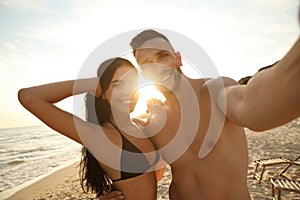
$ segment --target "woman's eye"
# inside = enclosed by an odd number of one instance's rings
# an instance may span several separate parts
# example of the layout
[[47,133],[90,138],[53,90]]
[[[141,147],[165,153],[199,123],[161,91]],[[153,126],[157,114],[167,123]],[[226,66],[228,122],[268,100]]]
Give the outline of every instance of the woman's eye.
[[120,88],[122,85],[123,84],[119,83],[115,85],[116,88]]
[[124,87],[125,87],[126,84],[124,83],[117,83],[117,85],[116,83],[114,87],[120,89]]
[[111,87],[115,88],[120,87],[120,84],[119,83],[115,83],[111,85],[113,86]]

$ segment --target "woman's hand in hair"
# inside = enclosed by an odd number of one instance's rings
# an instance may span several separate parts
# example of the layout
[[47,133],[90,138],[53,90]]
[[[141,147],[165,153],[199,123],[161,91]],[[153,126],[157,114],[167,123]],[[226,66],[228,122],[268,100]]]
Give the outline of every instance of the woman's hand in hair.
[[97,97],[99,97],[101,95],[102,91],[102,89],[100,85],[100,84],[99,80],[96,88],[95,95]]
[[90,93],[95,96],[98,97],[100,97],[101,93],[102,95],[102,90],[100,85],[100,81],[98,77],[94,77],[96,78],[91,78],[93,82],[95,82],[96,85],[95,86],[89,93]]

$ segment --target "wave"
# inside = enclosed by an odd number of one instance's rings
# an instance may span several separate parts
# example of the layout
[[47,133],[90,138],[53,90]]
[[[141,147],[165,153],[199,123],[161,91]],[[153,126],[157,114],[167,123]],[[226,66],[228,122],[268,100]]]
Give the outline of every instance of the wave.
[[[78,159],[81,146],[67,138],[55,132],[48,128],[42,127],[25,127],[27,128],[0,129],[0,191],[12,188],[28,180],[45,173],[54,168],[69,160]],[[0,199],[2,199],[1,194]]]
[[7,163],[9,165],[17,165],[21,163],[25,162],[25,160],[14,160]]
[[19,155],[21,152],[21,154],[32,153],[34,152],[47,151],[52,149],[49,147],[37,147],[39,148],[28,149],[24,149],[16,150],[14,151],[18,151]]

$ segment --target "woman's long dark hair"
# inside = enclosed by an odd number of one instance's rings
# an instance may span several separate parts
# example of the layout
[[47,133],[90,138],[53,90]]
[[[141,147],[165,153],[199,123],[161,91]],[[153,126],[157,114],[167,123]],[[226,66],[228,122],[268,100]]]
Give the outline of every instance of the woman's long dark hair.
[[[98,67],[97,75],[100,79],[99,83],[101,87],[102,94],[98,98],[88,92],[85,97],[86,113],[86,117],[87,121],[96,124],[102,125],[107,122],[108,122],[111,115],[111,109],[110,105],[107,100],[103,98],[103,95],[109,87],[113,76],[117,69],[122,66],[131,66],[135,69],[131,62],[125,59],[117,57],[105,61]],[[88,192],[90,191],[97,194],[97,196],[101,195],[105,191],[110,190],[112,187],[110,179],[106,174],[96,159],[86,147],[82,147],[82,155],[80,165],[80,178],[81,186],[84,192]]]

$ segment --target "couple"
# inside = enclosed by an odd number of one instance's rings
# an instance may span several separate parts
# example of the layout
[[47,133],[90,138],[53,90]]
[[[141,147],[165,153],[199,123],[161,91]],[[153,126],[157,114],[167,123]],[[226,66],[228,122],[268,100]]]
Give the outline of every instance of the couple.
[[[81,134],[91,137],[103,130],[105,136],[115,145],[127,151],[139,153],[142,157],[136,157],[128,155],[123,151],[112,155],[120,167],[115,169],[103,163],[99,157],[91,154],[100,154],[104,157],[109,156],[102,152],[88,151],[89,145],[84,150],[84,157],[81,163],[83,181],[91,190],[99,195],[104,191],[111,189],[118,192],[109,192],[99,197],[102,199],[156,199],[156,184],[161,176],[161,169],[156,171],[160,158],[164,160],[171,166],[172,174],[172,182],[169,189],[169,195],[171,200],[226,199],[231,200],[250,199],[246,180],[248,165],[247,143],[243,126],[258,131],[270,129],[290,121],[300,115],[300,42],[299,38],[284,58],[272,68],[267,69],[255,75],[247,85],[238,85],[236,81],[228,78],[204,79],[189,79],[182,74],[180,67],[182,65],[180,53],[175,51],[169,41],[164,35],[152,30],[146,30],[136,36],[131,43],[134,55],[145,76],[155,82],[166,98],[166,102],[158,106],[151,106],[160,103],[154,100],[149,103],[150,116],[146,124],[140,124],[140,120],[131,121],[128,112],[134,107],[137,96],[132,94],[135,89],[137,73],[132,65],[125,60],[118,58],[103,63],[107,68],[101,77],[80,80],[55,83],[19,90],[19,101],[31,112],[56,131],[84,145]],[[87,98],[93,105],[95,112],[91,112],[92,117],[87,116],[87,122],[57,108],[53,104],[67,97],[86,92],[94,94],[87,94]],[[122,170],[133,163],[140,166],[138,171]],[[155,149],[159,150],[159,154],[147,154]],[[89,170],[94,166],[98,167],[94,170]],[[184,130],[180,127],[183,121]],[[144,135],[150,136],[148,140]],[[73,92],[74,83],[76,86]]]

